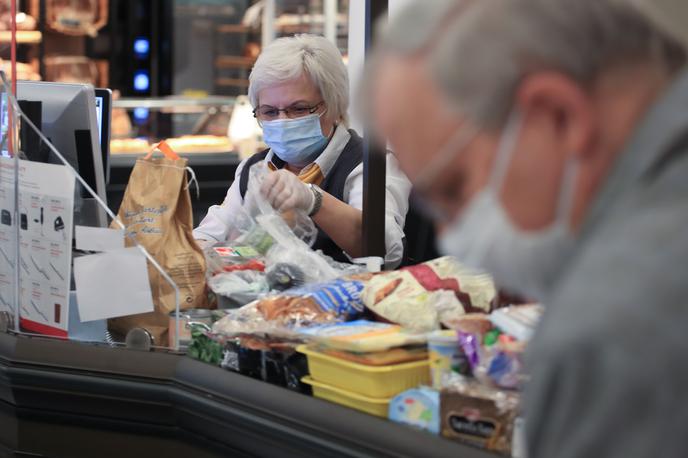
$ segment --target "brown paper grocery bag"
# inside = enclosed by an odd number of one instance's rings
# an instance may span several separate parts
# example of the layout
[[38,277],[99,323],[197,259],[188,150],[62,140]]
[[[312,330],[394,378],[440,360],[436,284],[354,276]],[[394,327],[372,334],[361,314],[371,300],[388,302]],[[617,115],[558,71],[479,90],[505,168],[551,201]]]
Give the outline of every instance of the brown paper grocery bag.
[[[132,235],[138,243],[144,246],[180,289],[180,309],[203,308],[207,305],[205,274],[206,266],[204,255],[192,236],[192,211],[186,172],[187,159],[179,158],[164,141],[156,145],[146,157],[137,160],[130,177],[118,214],[128,233]],[[148,269],[155,308],[153,312],[108,320],[111,331],[125,335],[131,328],[142,327],[151,332],[156,345],[167,346],[169,313],[175,310],[175,290],[149,262]],[[152,158],[155,150],[163,152],[164,158]],[[127,247],[134,243],[127,237]]]

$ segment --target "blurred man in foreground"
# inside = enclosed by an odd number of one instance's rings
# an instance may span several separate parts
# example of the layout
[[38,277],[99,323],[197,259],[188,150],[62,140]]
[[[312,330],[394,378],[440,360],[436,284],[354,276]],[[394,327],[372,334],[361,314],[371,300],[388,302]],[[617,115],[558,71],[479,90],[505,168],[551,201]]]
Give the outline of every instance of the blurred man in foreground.
[[573,457],[688,457],[688,443],[682,434],[688,426],[688,343],[685,337],[688,309],[688,138],[688,72],[684,71],[688,46],[688,2],[681,0],[459,0],[423,2],[397,18],[381,42],[370,85],[375,125],[392,146],[405,172],[445,226],[441,236],[441,249],[464,262],[491,272],[501,287],[544,302],[546,314],[529,347],[529,382],[524,409],[531,458]]

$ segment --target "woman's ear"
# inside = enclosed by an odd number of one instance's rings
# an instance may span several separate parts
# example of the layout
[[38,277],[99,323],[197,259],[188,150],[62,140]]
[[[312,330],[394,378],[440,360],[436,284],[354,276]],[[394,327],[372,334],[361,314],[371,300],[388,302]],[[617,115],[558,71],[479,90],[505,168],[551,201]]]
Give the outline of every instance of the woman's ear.
[[554,72],[540,72],[526,77],[518,88],[515,101],[519,108],[531,118],[539,119],[547,125],[558,145],[570,154],[584,156],[591,148],[594,130],[594,112],[591,97],[581,86],[570,78],[560,73]]

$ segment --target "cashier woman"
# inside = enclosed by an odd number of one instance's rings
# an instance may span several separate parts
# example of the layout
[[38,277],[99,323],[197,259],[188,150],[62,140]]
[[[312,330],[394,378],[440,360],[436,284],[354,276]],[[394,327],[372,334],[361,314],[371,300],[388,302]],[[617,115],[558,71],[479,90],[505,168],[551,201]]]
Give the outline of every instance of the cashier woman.
[[[248,184],[250,167],[261,162],[273,170],[260,190],[275,209],[282,211],[298,209],[310,215],[320,232],[313,247],[342,262],[362,255],[361,239],[363,183],[362,166],[363,142],[354,130],[348,129],[349,85],[347,71],[338,48],[324,38],[312,35],[298,35],[277,40],[263,50],[250,74],[249,97],[254,108],[254,114],[263,130],[264,141],[270,148],[242,162],[222,204],[212,206],[193,235],[202,244],[225,240],[228,230],[227,225],[242,205]],[[390,156],[387,161],[385,240],[386,244],[385,266],[390,269],[400,264],[403,254],[403,228],[408,207],[409,182],[396,165],[394,158]]]

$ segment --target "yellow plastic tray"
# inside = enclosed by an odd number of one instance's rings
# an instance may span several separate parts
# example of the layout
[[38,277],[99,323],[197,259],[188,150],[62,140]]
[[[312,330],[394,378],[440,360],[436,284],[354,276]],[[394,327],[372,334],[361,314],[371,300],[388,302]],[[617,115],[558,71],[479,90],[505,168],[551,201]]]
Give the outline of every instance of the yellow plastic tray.
[[387,418],[388,414],[389,404],[392,398],[383,398],[381,399],[364,396],[344,390],[322,383],[318,382],[308,376],[301,379],[303,383],[313,386],[313,395],[318,398],[338,404],[376,416]]
[[303,345],[296,349],[307,356],[310,375],[315,381],[354,393],[374,398],[390,398],[408,389],[430,383],[429,361],[425,360],[386,366],[369,366],[348,361],[324,354]]

